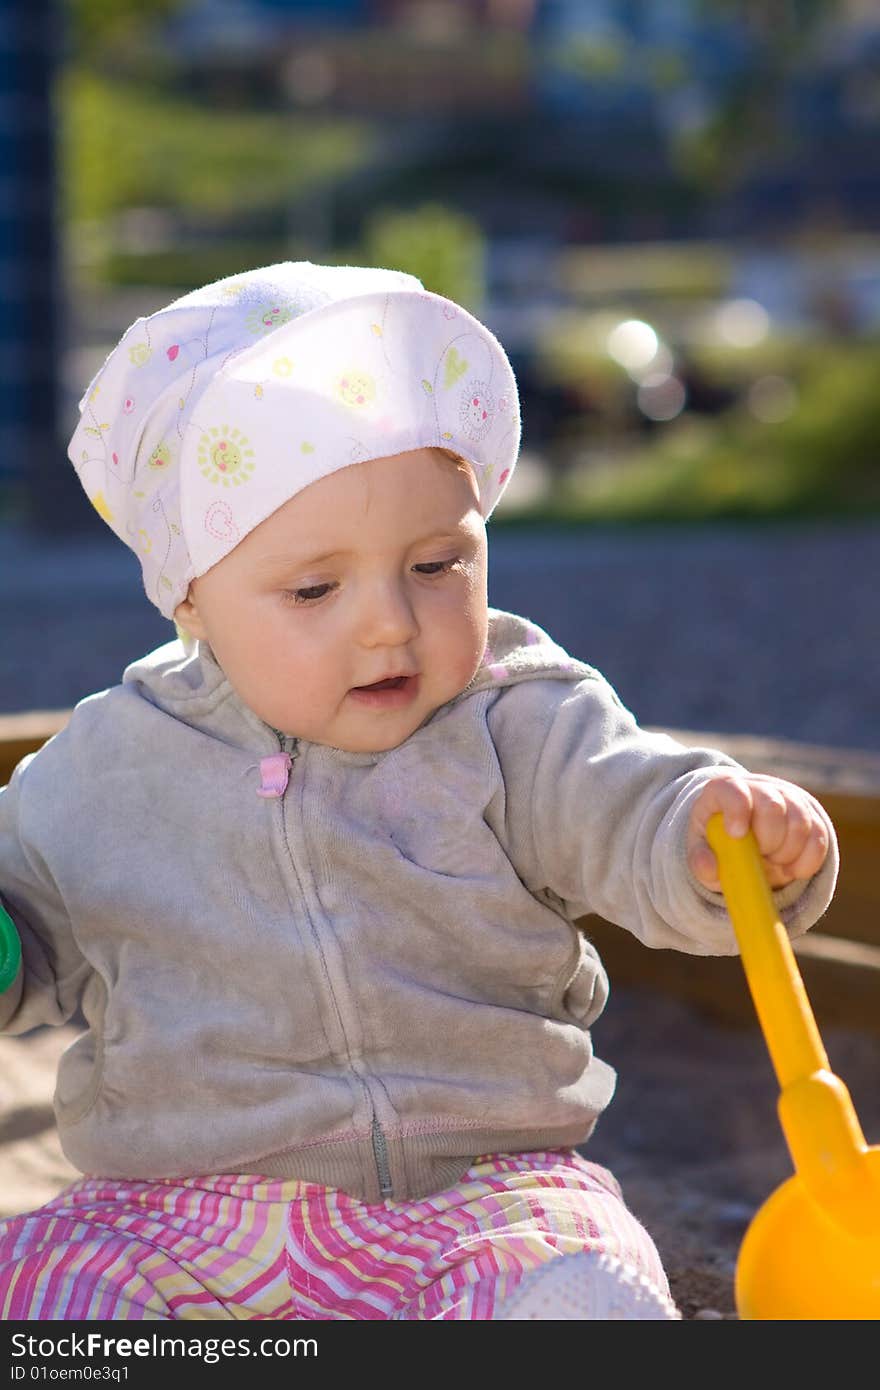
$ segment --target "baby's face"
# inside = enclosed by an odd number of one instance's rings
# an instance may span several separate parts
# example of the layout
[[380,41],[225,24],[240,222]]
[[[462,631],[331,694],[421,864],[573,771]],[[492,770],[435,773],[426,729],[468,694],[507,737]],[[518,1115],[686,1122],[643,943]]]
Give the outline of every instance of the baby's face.
[[[484,650],[488,627],[486,534],[474,479],[437,450],[423,449],[348,466],[308,486],[253,530],[215,566],[191,584],[188,599],[176,609],[176,620],[194,635],[207,641],[239,697],[267,724],[287,734],[350,751],[381,751],[400,745],[436,709],[462,691],[476,672]],[[386,688],[369,688],[393,680]]]

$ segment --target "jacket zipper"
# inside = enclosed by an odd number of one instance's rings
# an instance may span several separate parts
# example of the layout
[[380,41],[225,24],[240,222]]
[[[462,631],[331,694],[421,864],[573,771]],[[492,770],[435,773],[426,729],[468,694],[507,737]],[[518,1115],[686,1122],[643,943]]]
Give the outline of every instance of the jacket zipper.
[[[372,1115],[371,1128],[371,1142],[374,1161],[376,1168],[380,1194],[383,1198],[391,1195],[393,1191],[393,1184],[391,1176],[386,1139],[377,1115],[369,1085],[364,1078],[360,1078],[370,1101]],[[299,752],[297,737],[286,735],[277,730],[273,730],[279,743],[280,751],[289,755],[293,764]]]
[[379,1181],[380,1194],[383,1198],[391,1195],[393,1191],[387,1148],[387,1143],[374,1108],[373,1110],[371,1136],[373,1153]]

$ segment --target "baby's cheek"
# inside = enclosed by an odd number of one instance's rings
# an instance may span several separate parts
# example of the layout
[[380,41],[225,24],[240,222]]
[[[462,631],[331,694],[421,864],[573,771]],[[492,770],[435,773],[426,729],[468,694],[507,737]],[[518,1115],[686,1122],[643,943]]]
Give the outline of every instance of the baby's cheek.
[[474,672],[481,662],[487,645],[489,625],[489,615],[488,604],[484,593],[480,593],[473,601],[470,612],[471,650]]
[[461,644],[455,665],[456,681],[458,690],[464,689],[471,681],[479,668],[485,651],[488,627],[487,623],[485,626],[475,626],[469,634],[469,640]]

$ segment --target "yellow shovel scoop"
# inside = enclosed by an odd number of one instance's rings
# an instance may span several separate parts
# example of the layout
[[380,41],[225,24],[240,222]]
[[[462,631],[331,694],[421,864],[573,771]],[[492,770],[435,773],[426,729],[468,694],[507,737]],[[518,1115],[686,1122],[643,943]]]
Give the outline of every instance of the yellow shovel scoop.
[[710,819],[706,836],[717,858],[721,885],[737,938],[745,974],[780,1087],[778,1114],[796,1171],[758,1210],[745,1234],[736,1263],[735,1297],[741,1319],[880,1319],[880,1148],[866,1143],[847,1088],[831,1070],[789,940],[775,908],[754,837],[732,838],[725,831],[720,813]]

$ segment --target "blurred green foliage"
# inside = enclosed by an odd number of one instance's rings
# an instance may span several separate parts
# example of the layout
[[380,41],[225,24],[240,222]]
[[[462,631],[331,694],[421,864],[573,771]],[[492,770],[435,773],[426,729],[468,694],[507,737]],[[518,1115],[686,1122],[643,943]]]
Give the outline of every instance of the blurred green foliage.
[[103,57],[119,44],[142,44],[146,36],[152,33],[157,22],[169,17],[182,7],[185,0],[62,0],[61,8],[66,30],[66,37],[72,53],[78,57],[89,55]]
[[[356,121],[236,110],[217,110],[149,85],[115,79],[81,66],[71,66],[60,76],[57,91],[62,216],[72,235],[75,259],[83,262],[94,278],[142,283],[195,284],[210,278],[205,262],[239,270],[244,255],[272,259],[283,253],[286,208],[292,198],[359,165],[371,145],[368,129]],[[117,218],[130,209],[161,209],[190,226],[190,248],[185,235],[168,236],[169,246],[129,250],[120,239]],[[262,239],[253,235],[262,222]]]
[[145,87],[135,87],[80,69],[65,73],[59,92],[65,217],[74,222],[105,219],[129,207],[158,207],[223,216],[277,200],[281,188],[322,166],[326,151],[321,140],[305,142],[295,161],[291,156],[298,132],[289,130],[286,120],[273,115],[218,112]]
[[428,290],[447,297],[478,313],[485,291],[484,275],[485,239],[477,222],[465,214],[431,202],[412,209],[380,209],[368,219],[362,247],[357,254],[361,263],[406,271],[418,277]]
[[[751,377],[754,385],[768,380],[767,369],[786,373],[773,379],[789,387],[794,408],[773,424],[755,417],[745,394],[741,402],[713,418],[686,414],[653,432],[648,442],[624,450],[610,463],[575,470],[546,496],[511,519],[519,521],[612,522],[677,521],[730,518],[757,519],[861,516],[880,512],[880,468],[876,443],[880,435],[880,345],[876,342],[764,343],[753,353],[711,353],[703,365],[727,381]],[[728,371],[721,365],[726,354]]]

